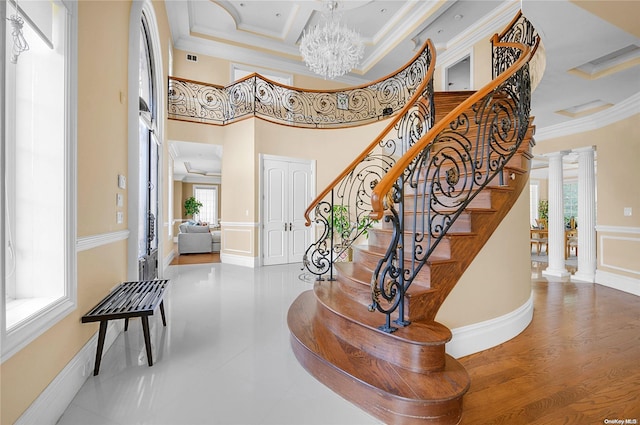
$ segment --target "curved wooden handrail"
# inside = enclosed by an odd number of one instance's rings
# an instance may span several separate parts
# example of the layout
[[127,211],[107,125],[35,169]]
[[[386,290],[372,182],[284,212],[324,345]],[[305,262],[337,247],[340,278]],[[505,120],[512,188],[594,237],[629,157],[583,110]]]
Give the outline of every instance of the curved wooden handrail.
[[372,192],[371,198],[372,212],[370,216],[373,220],[378,220],[382,218],[384,211],[384,201],[385,197],[400,176],[413,160],[423,150],[459,115],[494,90],[508,79],[527,63],[531,59],[532,48],[523,44],[510,42],[506,43],[497,41],[499,36],[496,34],[492,39],[494,46],[512,48],[516,48],[522,51],[519,59],[506,70],[455,108],[442,119],[441,119],[416,143],[400,158],[375,187]]
[[[492,43],[496,43],[506,35],[515,25],[520,19],[523,15],[522,10],[519,10],[514,17],[505,28],[502,32],[494,35],[491,40]],[[532,49],[531,54],[531,58],[536,54],[540,41],[539,37]]]
[[[432,53],[430,64],[424,79],[415,92],[405,105],[395,116],[390,122],[368,146],[339,174],[311,203],[305,211],[304,215],[306,227],[311,225],[310,214],[323,199],[371,152],[394,127],[402,118],[409,109],[414,106],[415,101],[421,96],[425,87],[432,78],[435,68],[435,50],[430,38],[425,43],[424,47],[421,51],[428,47]],[[419,56],[415,56],[414,59]]]

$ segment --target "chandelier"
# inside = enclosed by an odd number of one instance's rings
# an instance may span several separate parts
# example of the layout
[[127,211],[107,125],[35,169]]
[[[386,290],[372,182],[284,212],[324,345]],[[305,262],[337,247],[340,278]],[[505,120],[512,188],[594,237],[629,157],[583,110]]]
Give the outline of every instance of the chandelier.
[[364,47],[359,35],[356,31],[340,25],[339,19],[333,15],[338,6],[336,1],[327,2],[326,6],[330,13],[324,16],[325,20],[303,34],[300,45],[300,51],[307,67],[315,73],[330,79],[343,75],[352,70],[363,56],[364,52]]

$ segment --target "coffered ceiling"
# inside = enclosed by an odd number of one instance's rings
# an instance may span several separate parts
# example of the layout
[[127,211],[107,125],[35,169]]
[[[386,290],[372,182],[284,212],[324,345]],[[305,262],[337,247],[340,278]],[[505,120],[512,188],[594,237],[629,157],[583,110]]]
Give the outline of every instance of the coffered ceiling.
[[[532,107],[539,140],[554,132],[579,131],[621,109],[638,111],[640,86],[640,24],[629,16],[640,16],[640,1],[596,1],[538,0],[504,1],[464,0],[452,1],[418,0],[348,0],[339,2],[342,22],[360,33],[365,43],[365,55],[358,68],[338,80],[355,86],[380,78],[397,69],[409,60],[427,38],[431,38],[437,49],[437,64],[452,64],[469,54],[472,45],[488,38],[506,25],[520,7],[541,35],[546,55],[546,68],[542,80],[533,94]],[[314,75],[305,67],[297,46],[304,31],[320,21],[325,5],[321,0],[282,1],[260,0],[165,0],[175,48],[186,52],[219,57],[242,65],[288,73]],[[190,161],[193,167],[206,169],[208,165],[196,163],[195,159]]]

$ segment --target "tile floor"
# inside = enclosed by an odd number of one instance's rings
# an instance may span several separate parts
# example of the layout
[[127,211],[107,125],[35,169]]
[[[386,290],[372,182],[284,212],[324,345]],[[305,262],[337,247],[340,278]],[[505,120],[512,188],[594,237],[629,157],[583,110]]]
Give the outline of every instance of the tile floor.
[[168,326],[163,328],[159,313],[151,317],[151,325],[154,365],[148,368],[141,328],[139,320],[131,321],[128,332],[120,334],[110,349],[104,354],[99,375],[88,379],[58,422],[59,425],[208,424],[292,424],[355,425],[376,424],[380,422],[335,394],[308,374],[297,362],[290,347],[286,317],[289,306],[299,293],[312,288],[312,282],[305,279],[300,264],[253,269],[223,264],[169,266],[165,277],[173,281],[165,297]]

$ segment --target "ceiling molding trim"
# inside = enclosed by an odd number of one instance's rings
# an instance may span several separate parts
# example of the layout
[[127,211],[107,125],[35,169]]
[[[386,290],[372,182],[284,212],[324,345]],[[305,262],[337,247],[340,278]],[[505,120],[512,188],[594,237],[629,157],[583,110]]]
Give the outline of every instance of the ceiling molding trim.
[[636,114],[640,113],[640,91],[634,95],[608,109],[592,115],[567,122],[535,130],[535,139],[538,142],[550,139],[598,129],[622,120]]
[[359,67],[360,72],[364,73],[367,72],[384,58],[389,52],[406,38],[409,34],[417,29],[425,20],[438,11],[442,4],[436,1],[426,1],[421,3],[414,12],[410,14],[410,20],[401,26],[397,26],[395,31],[389,31],[387,37],[381,40],[373,40],[377,43],[374,49],[368,57],[362,61]]
[[461,58],[467,55],[469,51],[478,42],[485,41],[504,28],[514,17],[520,7],[520,2],[507,1],[498,7],[454,38],[444,47],[444,51],[438,50],[438,66],[446,67],[452,64]]

